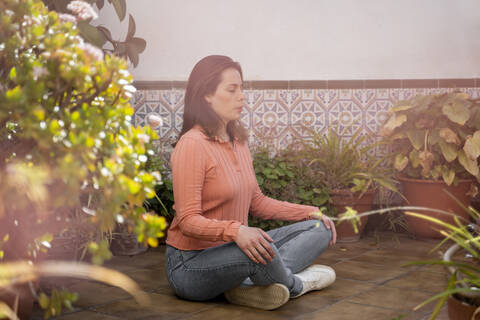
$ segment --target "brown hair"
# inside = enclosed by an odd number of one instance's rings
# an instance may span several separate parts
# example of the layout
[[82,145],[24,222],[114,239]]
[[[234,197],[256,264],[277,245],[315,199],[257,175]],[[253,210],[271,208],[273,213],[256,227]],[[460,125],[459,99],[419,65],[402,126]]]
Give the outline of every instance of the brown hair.
[[[221,125],[221,119],[206,101],[205,96],[215,93],[218,86],[222,79],[222,72],[227,69],[232,68],[237,70],[240,74],[243,82],[243,75],[241,67],[238,62],[234,62],[230,57],[219,55],[210,55],[197,62],[192,71],[189,77],[185,95],[184,111],[183,116],[183,125],[178,139],[196,124],[200,125],[204,132],[210,139],[214,140],[217,132]],[[238,120],[230,121],[227,125],[227,132],[231,139],[236,138],[241,142],[247,141],[247,133],[245,129]]]

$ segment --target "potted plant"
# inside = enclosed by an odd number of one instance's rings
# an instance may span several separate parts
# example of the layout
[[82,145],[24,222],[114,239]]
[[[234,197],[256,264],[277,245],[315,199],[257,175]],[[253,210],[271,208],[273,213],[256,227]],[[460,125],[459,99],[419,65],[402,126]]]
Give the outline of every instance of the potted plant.
[[[403,194],[410,205],[442,209],[460,214],[466,219],[468,215],[450,198],[442,190],[447,190],[466,206],[477,191],[474,181],[480,181],[480,165],[478,159],[480,155],[480,104],[478,100],[469,99],[468,94],[457,92],[424,96],[420,95],[408,100],[397,102],[390,111],[391,116],[378,133],[384,138],[384,142],[393,146],[393,166],[398,174],[398,178],[402,184]],[[411,230],[419,237],[441,237],[440,233],[432,229],[428,221],[408,216],[407,220]],[[451,218],[431,212],[431,215],[452,222]]]
[[[361,135],[359,130],[349,139],[343,139],[335,130],[330,129],[326,136],[312,131],[312,141],[303,144],[301,155],[309,167],[315,172],[317,181],[327,190],[330,195],[329,203],[332,215],[345,211],[345,207],[351,207],[360,212],[369,211],[372,207],[377,189],[381,187],[394,192],[398,192],[392,174],[388,168],[381,165],[385,160],[385,156],[378,156],[374,154],[377,143],[367,143],[367,136]],[[362,217],[359,233],[355,233],[350,223],[340,222],[337,226],[338,240],[343,241],[354,241],[358,240],[367,222],[367,217]]]
[[[289,146],[274,153],[268,145],[257,147],[253,154],[253,165],[258,184],[264,195],[278,200],[301,204],[310,205],[321,207],[325,206],[329,198],[327,190],[323,188],[316,178],[314,172],[307,166],[299,155],[297,149],[298,143],[292,142]],[[249,217],[249,225],[253,226],[257,226],[265,230],[268,230],[280,227],[289,223],[288,221],[268,220],[263,220],[253,217]]]
[[[35,276],[19,278],[10,272],[15,269],[12,261],[32,266],[31,272],[49,273],[42,267],[34,268],[44,262],[42,257],[51,245],[53,238],[67,225],[72,212],[80,212],[87,224],[100,233],[110,233],[115,224],[129,220],[133,222],[140,242],[152,245],[165,226],[163,218],[148,213],[142,205],[145,198],[153,196],[154,174],[145,171],[145,163],[151,150],[150,142],[157,136],[150,127],[134,128],[129,121],[134,111],[129,102],[134,90],[125,60],[112,56],[104,56],[100,50],[83,42],[74,22],[61,20],[55,12],[49,12],[40,0],[6,0],[0,2],[0,179],[0,235],[2,242],[0,250],[0,288],[14,290],[19,283],[34,282]],[[91,238],[86,246],[94,263],[100,263],[111,255],[106,239],[98,242]],[[44,295],[37,294],[34,284],[30,291],[36,299]],[[98,197],[94,206],[88,199],[93,193]]]

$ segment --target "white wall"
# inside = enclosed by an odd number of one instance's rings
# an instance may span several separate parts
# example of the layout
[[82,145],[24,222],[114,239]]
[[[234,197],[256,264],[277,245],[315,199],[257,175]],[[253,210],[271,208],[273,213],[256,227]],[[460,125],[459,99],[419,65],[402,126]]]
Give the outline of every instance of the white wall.
[[106,24],[117,38],[125,35],[128,22],[128,13],[132,14],[137,23],[137,36],[147,39],[147,49],[140,57],[140,63],[137,68],[132,70],[135,80],[186,80],[195,62],[208,54],[225,54],[240,62],[243,68],[246,80],[322,80],[345,79],[404,79],[427,78],[471,78],[480,76],[480,1],[476,0],[236,0],[127,0],[127,17],[121,24],[107,1],[97,23]]

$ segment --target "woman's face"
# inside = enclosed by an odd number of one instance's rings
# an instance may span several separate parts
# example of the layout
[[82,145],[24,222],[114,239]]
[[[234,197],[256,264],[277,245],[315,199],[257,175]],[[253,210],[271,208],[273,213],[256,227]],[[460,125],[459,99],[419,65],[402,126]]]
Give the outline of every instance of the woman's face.
[[240,120],[245,98],[243,92],[243,83],[239,71],[233,68],[230,68],[223,71],[221,75],[221,80],[214,93],[206,96],[205,98],[212,108],[225,124],[233,120]]

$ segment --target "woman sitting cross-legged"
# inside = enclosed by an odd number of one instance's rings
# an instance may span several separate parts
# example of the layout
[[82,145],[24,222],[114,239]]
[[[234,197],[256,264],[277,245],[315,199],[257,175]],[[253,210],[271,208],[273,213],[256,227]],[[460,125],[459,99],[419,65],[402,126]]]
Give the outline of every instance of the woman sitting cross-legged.
[[[280,307],[291,298],[296,298],[309,291],[325,288],[335,281],[335,271],[327,266],[312,264],[329,245],[333,245],[336,240],[335,226],[328,217],[321,215],[319,227],[317,217],[319,208],[274,200],[263,195],[257,183],[247,142],[247,134],[239,121],[245,101],[241,66],[226,56],[213,55],[205,57],[196,64],[190,75],[186,91],[182,130],[171,157],[175,215],[168,232],[166,255],[166,270],[168,281],[177,295],[185,299],[200,301],[211,299],[223,293],[231,303],[269,310]],[[249,213],[263,219],[301,221],[296,223],[266,232],[260,229],[247,226]]]

